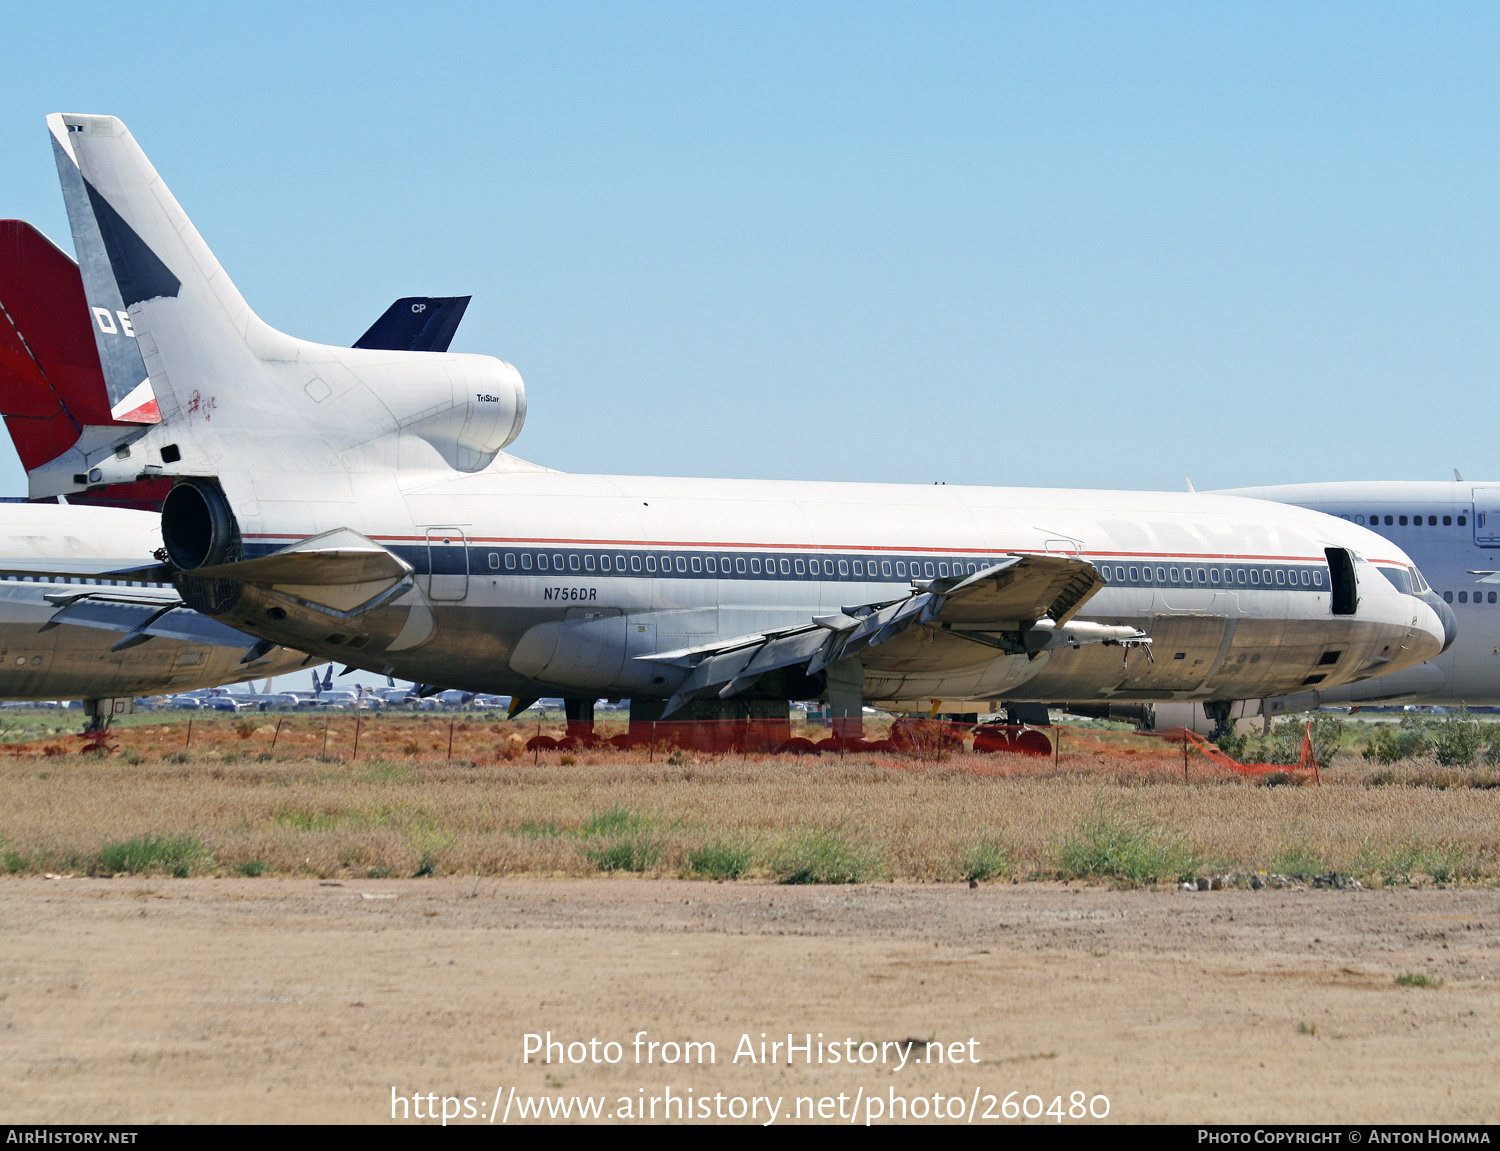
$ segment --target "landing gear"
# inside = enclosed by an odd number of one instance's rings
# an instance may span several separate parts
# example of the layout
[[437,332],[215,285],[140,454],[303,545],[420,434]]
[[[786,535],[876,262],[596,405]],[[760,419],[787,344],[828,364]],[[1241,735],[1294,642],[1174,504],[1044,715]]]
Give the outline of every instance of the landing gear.
[[1228,700],[1205,701],[1201,706],[1205,715],[1214,722],[1214,727],[1209,736],[1210,741],[1216,741],[1226,735],[1232,733],[1234,725],[1231,715],[1233,702]]

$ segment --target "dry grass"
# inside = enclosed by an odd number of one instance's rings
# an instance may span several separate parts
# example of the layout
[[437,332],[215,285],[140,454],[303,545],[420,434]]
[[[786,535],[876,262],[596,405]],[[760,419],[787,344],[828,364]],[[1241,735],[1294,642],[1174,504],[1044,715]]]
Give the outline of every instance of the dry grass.
[[514,727],[454,720],[454,759],[447,759],[447,718],[389,717],[361,722],[360,759],[351,761],[354,720],[331,722],[324,756],[322,718],[286,720],[272,752],[274,722],[225,719],[194,720],[194,746],[185,750],[186,722],[123,729],[106,755],[79,755],[62,739],[15,748],[0,763],[0,861],[9,871],[85,871],[109,859],[150,857],[101,851],[145,837],[192,837],[202,848],[189,864],[193,873],[357,875],[469,874],[585,875],[619,871],[761,878],[958,880],[975,874],[976,844],[1006,863],[982,869],[987,877],[1058,876],[1077,858],[1079,836],[1121,835],[1173,845],[1172,865],[1205,871],[1331,869],[1392,882],[1494,878],[1500,870],[1500,792],[1476,787],[1371,785],[1431,781],[1415,766],[1398,780],[1382,781],[1364,762],[1346,757],[1324,775],[1324,786],[1265,786],[1193,758],[1185,786],[1179,749],[1145,739],[1051,759],[957,753],[938,763],[869,753],[815,758],[578,750],[567,765],[556,751],[516,758]]

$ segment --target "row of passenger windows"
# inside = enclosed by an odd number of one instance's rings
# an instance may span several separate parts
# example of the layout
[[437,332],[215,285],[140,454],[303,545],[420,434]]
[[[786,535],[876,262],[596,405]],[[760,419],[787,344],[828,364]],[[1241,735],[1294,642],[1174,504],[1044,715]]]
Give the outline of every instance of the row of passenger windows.
[[[1323,573],[1320,569],[1235,567],[1199,567],[1151,566],[1135,567],[1113,566],[1113,583],[1221,586],[1280,586],[1323,587]],[[1109,579],[1111,568],[1105,564],[1099,569]]]
[[[489,552],[488,565],[491,570],[549,571],[579,573],[605,572],[659,574],[677,573],[734,576],[798,576],[806,578],[906,579],[975,574],[982,566],[976,562],[857,559],[828,559],[770,556],[659,555],[655,553],[505,553]],[[990,566],[996,561],[985,561],[983,566]]]
[[13,582],[30,582],[48,584],[73,584],[97,586],[142,587],[162,587],[171,586],[159,582],[120,580],[90,577],[50,575],[25,575],[9,574],[0,577],[2,580]]
[[[1472,593],[1472,603],[1479,603],[1486,602],[1493,604],[1497,602],[1497,594],[1494,590],[1487,593],[1476,591]],[[1469,592],[1461,591],[1457,593],[1457,603],[1471,603]],[[1450,604],[1454,602],[1454,592],[1445,590],[1443,597],[1446,602]]]
[[[829,578],[896,580],[970,575],[998,561],[961,562],[906,559],[821,559],[816,557],[756,555],[718,556],[697,554],[490,552],[487,559],[489,570],[572,573],[669,574],[722,576]],[[1227,567],[1132,566],[1101,564],[1098,569],[1107,582],[1132,585],[1324,587],[1324,573],[1319,569],[1238,566]]]
[[[1368,522],[1369,526],[1380,526],[1383,522],[1384,526],[1407,526],[1410,518],[1410,526],[1437,526],[1441,518],[1441,526],[1453,526],[1455,518],[1451,515],[1441,515],[1413,516],[1384,514],[1376,513],[1369,516]],[[1362,525],[1366,524],[1366,517],[1360,514],[1340,516],[1343,518]],[[1458,526],[1467,526],[1467,515],[1458,515],[1456,521]]]

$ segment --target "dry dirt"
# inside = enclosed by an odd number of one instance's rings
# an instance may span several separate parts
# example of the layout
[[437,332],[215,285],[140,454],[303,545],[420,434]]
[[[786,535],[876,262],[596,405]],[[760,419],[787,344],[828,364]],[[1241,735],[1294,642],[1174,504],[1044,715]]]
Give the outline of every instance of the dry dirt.
[[[1117,891],[1039,883],[796,888],[635,878],[478,880],[149,879],[0,879],[0,1122],[390,1121],[392,1091],[473,1098],[486,1115],[498,1089],[560,1100],[581,1092],[605,1097],[605,1110],[658,1093],[782,1098],[782,1122],[797,1101],[896,1095],[972,1099],[1028,1096],[1107,1095],[1113,1122],[1495,1122],[1500,1114],[1493,1069],[1500,1051],[1500,893],[1492,888],[1355,891]],[[731,1063],[740,1036],[779,1038],[789,1031],[840,1040],[975,1040],[978,1065],[839,1066]],[[625,1056],[617,1066],[522,1064],[523,1034],[551,1031],[554,1038],[618,1040]],[[629,1041],[642,1029],[654,1040],[712,1040],[719,1059],[713,1066],[635,1066]],[[1440,978],[1439,987],[1398,987],[1403,972]]]

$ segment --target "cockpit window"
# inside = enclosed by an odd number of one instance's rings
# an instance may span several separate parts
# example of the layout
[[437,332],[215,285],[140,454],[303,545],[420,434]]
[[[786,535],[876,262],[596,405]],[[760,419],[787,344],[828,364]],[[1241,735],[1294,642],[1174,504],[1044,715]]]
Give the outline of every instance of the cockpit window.
[[1410,572],[1405,567],[1398,567],[1378,566],[1378,569],[1397,590],[1406,595],[1414,594],[1414,589]]
[[1417,568],[1411,567],[1410,572],[1414,592],[1417,594],[1424,594],[1431,591],[1430,586]]

